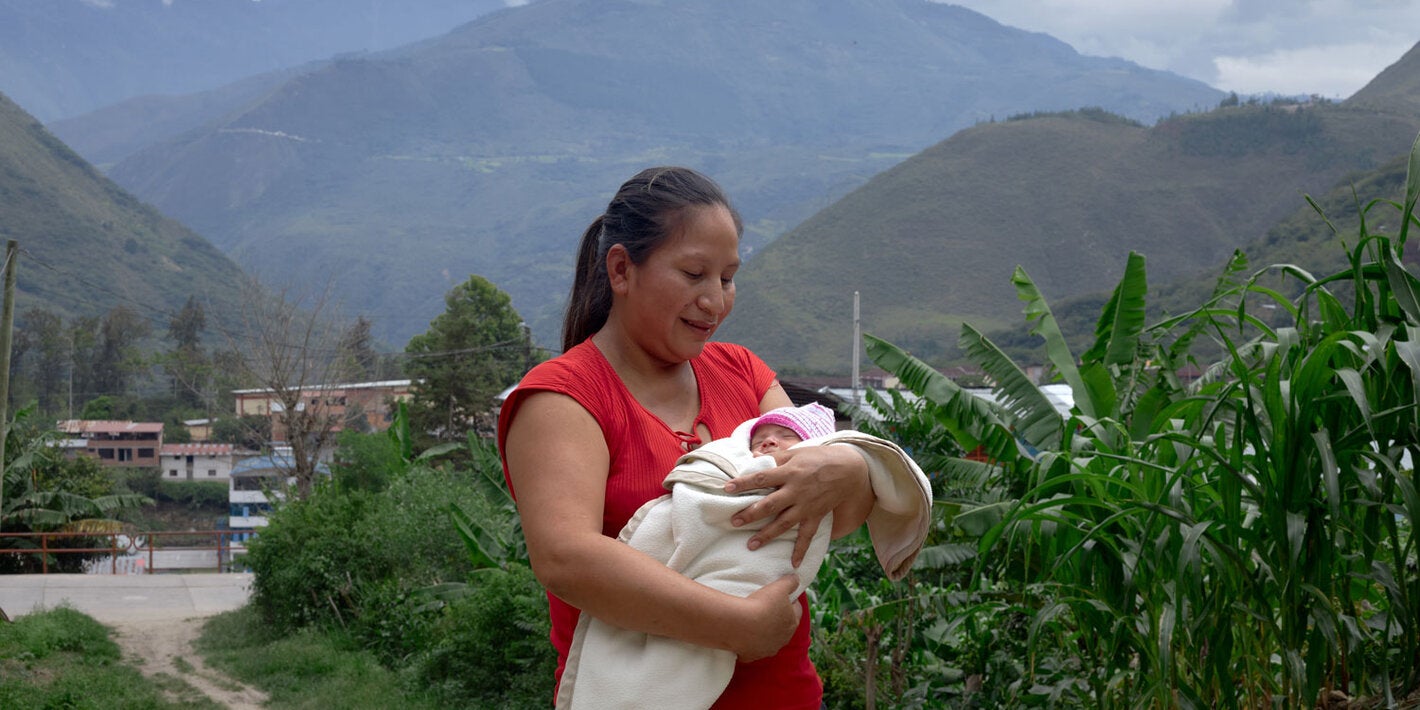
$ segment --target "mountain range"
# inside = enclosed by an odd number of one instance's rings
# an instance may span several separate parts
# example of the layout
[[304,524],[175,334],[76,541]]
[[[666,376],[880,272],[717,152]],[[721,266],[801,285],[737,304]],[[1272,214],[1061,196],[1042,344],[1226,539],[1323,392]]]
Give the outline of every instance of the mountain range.
[[[331,284],[350,310],[369,315],[389,342],[402,342],[442,309],[442,292],[472,271],[509,291],[541,342],[553,344],[575,238],[620,181],[645,164],[679,162],[702,168],[725,184],[747,221],[740,301],[720,337],[746,343],[784,372],[845,372],[850,359],[852,292],[862,294],[864,330],[905,345],[929,360],[950,362],[959,322],[1020,333],[1021,314],[1008,278],[1022,264],[1063,316],[1087,329],[1129,250],[1144,252],[1160,302],[1188,302],[1189,289],[1210,282],[1232,250],[1324,266],[1336,257],[1302,194],[1342,212],[1352,193],[1381,195],[1394,188],[1397,160],[1420,128],[1420,49],[1412,51],[1345,102],[1232,100],[1201,84],[1115,60],[1083,57],[1053,38],[1007,28],[961,8],[913,0],[753,3],[746,0],[545,0],[481,17],[439,37],[384,52],[326,58],[188,95],[137,98],[52,125],[56,133],[134,192],[192,226],[269,283]],[[93,177],[98,174],[22,113],[15,113],[34,141]],[[105,194],[118,205],[149,209],[110,183]],[[145,248],[149,235],[138,230],[122,240],[128,251]],[[175,310],[185,294],[151,295]],[[83,229],[84,238],[113,241],[103,230]]]
[[[1420,127],[1415,76],[1420,76],[1420,44],[1350,99],[1340,103],[1301,101],[1247,103],[1168,118],[1150,127],[1099,111],[1038,114],[968,128],[882,173],[769,245],[736,277],[746,297],[721,332],[721,337],[749,345],[767,359],[812,371],[847,371],[853,354],[853,292],[859,292],[862,329],[904,346],[928,361],[952,361],[959,324],[968,321],[980,330],[1025,329],[1010,276],[1021,265],[1048,298],[1090,297],[1097,318],[1101,292],[1116,283],[1130,250],[1145,255],[1151,284],[1213,280],[1235,249],[1290,242],[1290,235],[1270,232],[1284,217],[1307,222],[1305,198],[1368,182],[1368,175],[1407,153]],[[1308,257],[1333,263],[1341,251]]]
[[141,95],[190,93],[343,53],[387,49],[442,33],[454,26],[506,5],[499,0],[0,0],[0,91],[45,122],[71,117]]
[[107,164],[115,181],[201,233],[259,277],[272,283],[329,283],[348,309],[371,317],[379,334],[395,344],[420,331],[442,308],[443,292],[475,272],[507,291],[541,343],[554,343],[575,240],[622,180],[647,164],[680,163],[703,169],[725,185],[746,218],[750,260],[775,238],[884,170],[966,127],[1023,112],[1097,106],[1142,122],[1215,106],[1224,94],[1198,82],[1118,60],[1084,56],[1049,36],[1009,28],[964,8],[918,0],[545,0],[480,17],[442,36],[393,50],[332,59],[242,95],[195,128],[140,149],[112,150],[68,121],[63,137]]

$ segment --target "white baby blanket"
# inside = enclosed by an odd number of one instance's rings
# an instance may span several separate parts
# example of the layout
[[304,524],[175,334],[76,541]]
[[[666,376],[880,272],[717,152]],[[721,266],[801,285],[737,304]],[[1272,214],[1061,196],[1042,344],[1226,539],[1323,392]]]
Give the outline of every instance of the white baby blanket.
[[[642,506],[622,530],[618,538],[700,583],[742,597],[789,573],[800,576],[796,596],[809,586],[826,556],[832,524],[831,515],[821,523],[798,570],[789,563],[798,530],[791,530],[752,552],[745,544],[767,519],[737,529],[729,523],[732,515],[772,491],[763,489],[727,494],[722,489],[726,481],[775,466],[772,456],[753,457],[748,445],[751,420],[724,439],[713,441],[683,456],[662,484],[671,492]],[[618,708],[709,708],[732,679],[736,658],[732,652],[622,629],[582,613],[576,630],[555,703],[558,709],[591,710]],[[931,487],[919,468],[896,444],[868,435],[847,430],[796,445],[853,445],[866,457],[877,501],[868,519],[868,528],[880,563],[890,579],[900,579],[910,568],[930,526]]]

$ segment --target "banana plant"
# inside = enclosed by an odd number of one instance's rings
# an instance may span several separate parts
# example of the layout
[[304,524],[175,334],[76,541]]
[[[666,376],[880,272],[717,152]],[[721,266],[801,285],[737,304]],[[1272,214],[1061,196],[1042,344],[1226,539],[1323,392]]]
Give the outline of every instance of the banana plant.
[[[88,496],[66,490],[44,479],[54,479],[54,472],[63,471],[66,465],[59,450],[51,445],[58,434],[34,426],[32,406],[17,410],[12,421],[5,423],[9,428],[5,441],[7,452],[4,470],[4,489],[6,493],[0,512],[0,530],[7,532],[59,532],[101,535],[121,532],[126,525],[116,518],[124,511],[152,504],[152,500],[140,494],[122,493]],[[39,544],[23,538],[9,538],[6,543],[22,549],[39,549]]]

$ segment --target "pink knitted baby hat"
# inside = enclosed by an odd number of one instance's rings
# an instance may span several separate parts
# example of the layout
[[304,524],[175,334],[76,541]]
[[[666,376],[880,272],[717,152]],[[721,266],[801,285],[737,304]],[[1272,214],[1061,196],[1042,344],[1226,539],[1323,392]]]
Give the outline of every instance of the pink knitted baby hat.
[[801,407],[783,407],[772,410],[760,416],[751,429],[749,434],[753,435],[754,430],[765,424],[772,424],[785,427],[793,431],[805,440],[832,434],[835,430],[835,420],[831,410],[817,403],[810,403]]

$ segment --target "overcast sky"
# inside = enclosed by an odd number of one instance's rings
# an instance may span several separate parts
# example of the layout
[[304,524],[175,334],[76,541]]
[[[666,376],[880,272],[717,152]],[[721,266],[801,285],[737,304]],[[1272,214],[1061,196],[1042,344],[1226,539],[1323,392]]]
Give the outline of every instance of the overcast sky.
[[1330,98],[1347,98],[1420,41],[1420,0],[949,0],[1011,26],[1047,33],[1068,43],[1083,54],[1121,57],[1147,67],[1172,71],[1239,94],[1266,93],[1318,95]]

